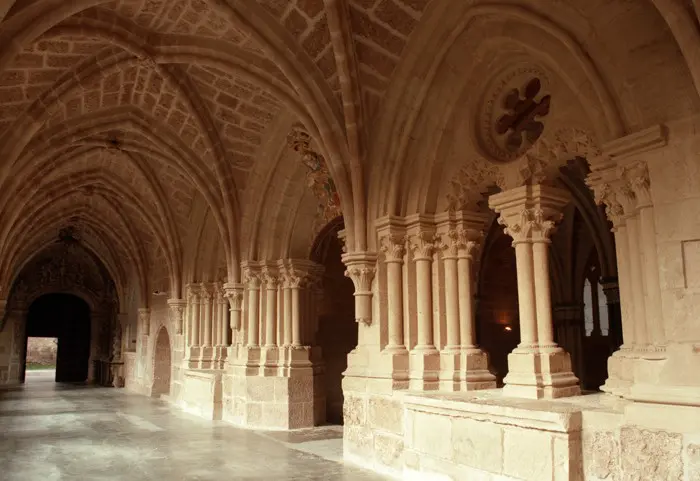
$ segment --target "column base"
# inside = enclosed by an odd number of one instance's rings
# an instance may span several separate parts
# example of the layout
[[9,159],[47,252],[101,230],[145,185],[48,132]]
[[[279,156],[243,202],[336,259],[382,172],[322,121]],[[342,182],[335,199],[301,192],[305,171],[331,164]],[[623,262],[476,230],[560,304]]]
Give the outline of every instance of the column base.
[[380,352],[381,371],[386,373],[391,378],[394,389],[406,389],[409,385],[409,352],[405,349],[386,349]]
[[280,349],[275,346],[273,347],[267,346],[269,347],[263,347],[261,351],[261,376],[267,377],[276,376],[278,373],[280,358]]
[[634,363],[636,356],[631,348],[623,345],[619,350],[614,352],[608,360],[608,371],[609,375],[605,383],[601,388],[602,391],[616,396],[622,397],[628,394],[633,382]]
[[508,359],[509,372],[504,381],[504,392],[505,396],[533,399],[552,399],[579,395],[581,392],[578,378],[573,374],[569,354],[560,348],[534,348],[517,348],[509,354]]
[[214,346],[202,346],[201,349],[201,354],[199,360],[199,369],[215,369],[216,359],[216,354]]
[[431,350],[427,349],[425,350],[414,350],[409,353],[409,389],[422,391],[425,390],[438,390],[440,386],[439,373],[440,375],[440,354],[436,349]]
[[463,350],[460,354],[461,370],[460,374],[461,390],[468,391],[490,389],[495,389],[497,385],[496,377],[488,370],[488,354],[480,349],[476,348],[475,349]]

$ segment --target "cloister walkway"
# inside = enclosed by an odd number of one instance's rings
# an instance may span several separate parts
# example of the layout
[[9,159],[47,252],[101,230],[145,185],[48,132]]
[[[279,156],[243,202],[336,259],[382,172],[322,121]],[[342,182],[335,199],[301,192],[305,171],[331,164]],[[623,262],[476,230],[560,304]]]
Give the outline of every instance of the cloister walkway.
[[338,435],[319,435],[319,431],[305,438],[303,433],[260,433],[238,429],[224,423],[201,420],[181,412],[162,401],[126,393],[122,390],[57,384],[53,382],[53,373],[28,373],[27,384],[21,387],[0,389],[0,479],[8,481],[59,481],[217,480],[221,481],[270,480],[378,481],[385,478],[343,464],[336,460],[325,459],[309,452],[340,452]]

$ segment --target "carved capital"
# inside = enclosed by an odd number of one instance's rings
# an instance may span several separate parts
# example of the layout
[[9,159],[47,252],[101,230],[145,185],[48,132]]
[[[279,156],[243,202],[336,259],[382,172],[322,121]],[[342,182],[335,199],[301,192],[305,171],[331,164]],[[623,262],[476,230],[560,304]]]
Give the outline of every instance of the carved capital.
[[628,183],[629,188],[634,195],[637,201],[637,208],[642,208],[652,206],[651,189],[648,168],[646,162],[636,162],[636,163],[623,167],[622,172]]
[[171,319],[175,326],[177,334],[182,334],[183,330],[183,325],[184,315],[187,305],[187,301],[183,299],[172,298],[167,300],[167,303],[170,309]]
[[355,287],[355,318],[356,322],[366,325],[371,325],[372,321],[372,305],[371,307],[372,294],[371,290],[372,282],[376,273],[376,254],[370,253],[355,253],[343,255],[343,261],[347,268],[344,275],[352,280]]
[[150,308],[138,308],[139,323],[143,326],[143,331],[146,336],[150,333],[150,322],[151,312]]
[[415,234],[414,234],[409,237],[409,247],[413,254],[414,260],[420,260],[431,259],[435,250],[439,245],[440,238],[432,232],[426,231],[421,231]]
[[231,311],[235,311],[240,312],[242,308],[243,295],[244,291],[244,285],[236,283],[225,283],[224,286],[225,296],[229,303]]
[[259,290],[262,283],[262,278],[260,270],[256,268],[246,268],[244,271],[244,282],[249,290]]
[[262,268],[261,279],[265,286],[269,290],[276,290],[280,282],[279,274],[276,268],[266,266]]
[[385,258],[385,262],[402,262],[406,251],[406,245],[407,239],[405,235],[393,234],[389,234],[382,237],[380,242],[381,244],[381,250]]

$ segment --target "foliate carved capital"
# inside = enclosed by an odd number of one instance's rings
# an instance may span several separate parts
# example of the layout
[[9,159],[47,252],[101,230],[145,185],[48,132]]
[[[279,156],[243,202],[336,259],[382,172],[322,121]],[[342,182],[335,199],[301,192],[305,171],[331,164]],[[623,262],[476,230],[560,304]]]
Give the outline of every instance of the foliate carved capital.
[[262,276],[260,270],[251,268],[244,269],[244,282],[248,289],[260,289],[262,282]]
[[356,322],[366,325],[371,325],[372,321],[372,307],[371,303],[372,297],[371,286],[376,273],[376,254],[370,253],[353,253],[343,255],[343,261],[347,268],[345,272],[345,276],[351,279],[355,287],[355,318]]
[[268,290],[275,290],[280,283],[280,277],[277,269],[269,267],[264,267],[262,270],[261,277],[262,281],[265,285]]
[[407,238],[405,235],[393,234],[389,234],[382,237],[380,242],[381,244],[381,250],[385,258],[385,262],[402,262],[405,254],[406,254],[406,246]]
[[629,188],[634,195],[637,201],[637,208],[647,207],[652,205],[651,190],[650,181],[647,163],[645,162],[637,162],[633,164],[622,168],[623,177],[627,179]]
[[284,285],[289,288],[296,289],[300,288],[304,284],[308,277],[308,273],[294,267],[286,267],[284,275]]
[[201,300],[206,303],[207,302],[211,302],[212,299],[214,294],[213,290],[211,285],[203,283],[199,285],[199,292]]
[[193,303],[198,302],[199,297],[198,286],[193,284],[188,284],[186,287],[186,298],[188,302],[192,304]]
[[225,283],[224,286],[225,296],[229,303],[231,311],[240,312],[242,308],[243,297],[244,291],[244,285],[237,283]]
[[516,215],[507,216],[502,214],[498,219],[498,224],[504,226],[504,233],[513,238],[514,244],[524,242],[548,242],[551,235],[555,231],[556,224],[564,215],[560,212],[547,210],[540,208],[524,208]]
[[183,325],[184,315],[187,305],[187,300],[183,299],[178,299],[174,298],[172,299],[168,299],[167,303],[170,307],[171,319],[175,326],[177,334],[182,334],[183,330]]
[[409,237],[408,245],[412,252],[415,260],[420,260],[431,259],[437,247],[439,247],[440,237],[432,232],[426,231],[421,231]]

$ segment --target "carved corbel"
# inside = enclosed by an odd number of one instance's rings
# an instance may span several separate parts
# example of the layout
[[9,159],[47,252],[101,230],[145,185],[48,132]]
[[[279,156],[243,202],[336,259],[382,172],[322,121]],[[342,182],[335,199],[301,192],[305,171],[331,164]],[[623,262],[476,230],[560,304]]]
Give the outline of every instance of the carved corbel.
[[230,326],[232,330],[236,330],[240,329],[240,325],[242,306],[244,289],[244,285],[240,283],[225,283],[223,287],[225,292],[225,296],[229,303],[231,316],[230,317]]
[[187,307],[188,300],[182,299],[173,298],[167,300],[167,303],[170,308],[171,314],[171,318],[176,328],[176,334],[182,334],[183,332],[184,314]]
[[139,323],[143,328],[143,332],[147,337],[150,333],[150,322],[151,312],[150,308],[138,308]]
[[356,322],[369,326],[372,322],[372,294],[371,290],[372,282],[376,273],[376,254],[370,253],[354,253],[343,255],[343,261],[347,268],[344,275],[353,281],[355,288],[355,318]]

